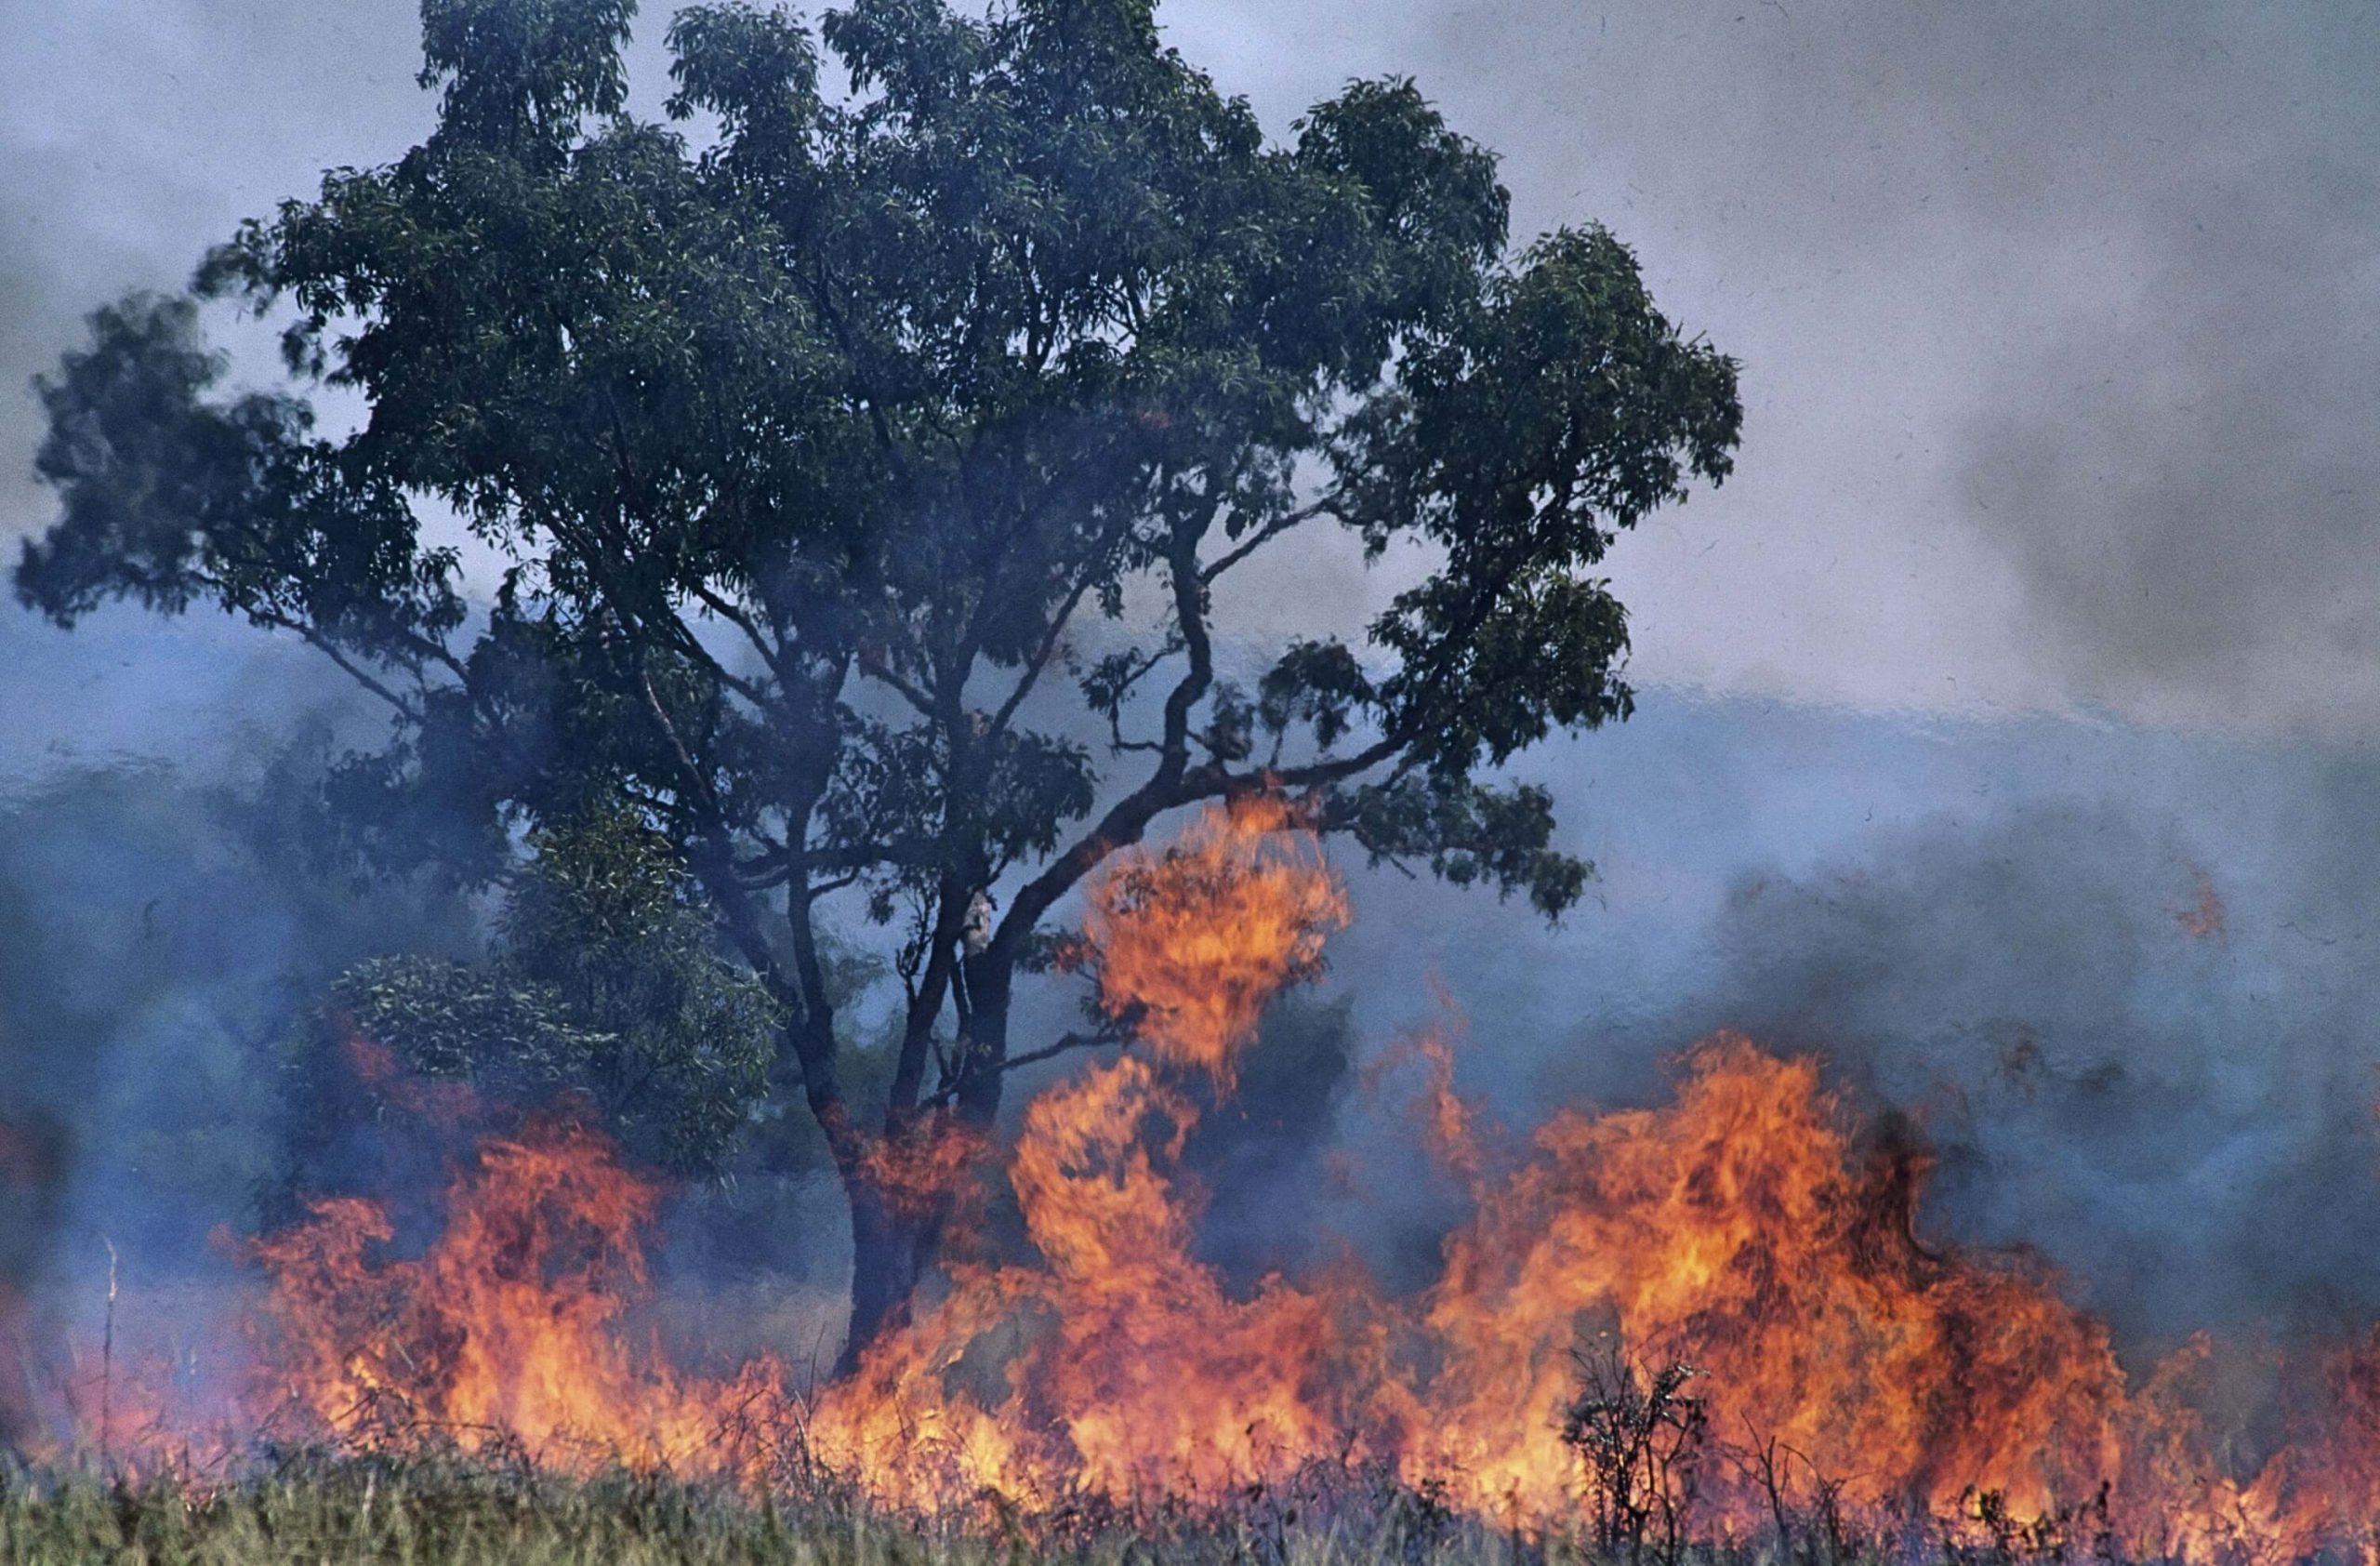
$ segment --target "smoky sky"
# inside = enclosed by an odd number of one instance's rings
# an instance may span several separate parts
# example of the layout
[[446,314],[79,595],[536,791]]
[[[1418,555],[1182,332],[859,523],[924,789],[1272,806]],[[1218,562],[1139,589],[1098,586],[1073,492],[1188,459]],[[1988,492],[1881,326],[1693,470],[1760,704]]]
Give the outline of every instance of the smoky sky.
[[[2094,709],[2192,725],[2366,737],[2380,721],[2380,553],[2366,542],[2380,475],[2373,363],[2380,312],[2380,32],[2358,5],[2027,4],[1963,7],[1653,0],[1170,1],[1159,12],[1172,40],[1284,134],[1300,109],[1355,74],[1413,73],[1456,122],[1502,153],[1522,231],[1600,219],[1635,246],[1670,312],[1744,360],[1750,416],[1739,478],[1656,523],[1613,559],[1647,678],[1726,691],[1927,710]],[[413,86],[414,12],[401,0],[319,7],[284,0],[99,0],[73,7],[9,7],[0,31],[0,531],[40,525],[47,502],[24,473],[38,430],[23,382],[73,342],[80,313],[128,285],[171,286],[238,219],[310,190],[322,166],[393,157],[427,126],[429,100]],[[1382,590],[1352,565],[1315,558],[1263,612],[1286,620],[1355,617]],[[644,15],[633,54],[639,107],[657,106],[665,6]]]
[[[2135,727],[2043,720],[1919,724],[1739,701],[1701,704],[1669,692],[1623,730],[1550,748],[1530,763],[1571,799],[1564,840],[1602,869],[1586,906],[1551,932],[1521,909],[1392,875],[1357,875],[1355,924],[1332,944],[1328,991],[1352,999],[1361,1036],[1376,1044],[1402,1027],[1454,1026],[1458,1084],[1521,1134],[1558,1105],[1620,1107],[1666,1103],[1686,1052],[1717,1030],[1743,1031],[1772,1051],[1819,1055],[1851,1119],[1904,1111],[1937,1158],[1919,1215],[1929,1242],[2034,1248],[2066,1274],[2068,1291],[2115,1321],[2127,1344],[2165,1343],[2199,1328],[2244,1336],[2355,1332],[2380,1311],[2380,1034],[2368,903],[2380,856],[2371,828],[2380,773],[2362,751],[2215,745]],[[1392,1166],[1410,1129],[1351,1098],[1338,1124],[1352,1144]],[[1340,1230],[1393,1246],[1419,1206],[1402,1197],[1335,1216]],[[1443,983],[1451,1016],[1415,975]],[[1366,1189],[1426,1189],[1409,1176]]]
[[2380,101],[2368,91],[2380,39],[2360,7],[2149,5],[1932,7],[1745,6],[1479,7],[1411,26],[1445,52],[1429,73],[1485,117],[1533,224],[1601,216],[1639,245],[1677,314],[1744,357],[1752,402],[1741,486],[1663,530],[1637,568],[1648,658],[1687,644],[1723,683],[1884,696],[1869,659],[1897,663],[1914,705],[1957,708],[1968,684],[2021,704],[2091,705],[2157,720],[2366,733],[2375,710],[2372,508],[2380,496],[2374,350],[2380,321]]

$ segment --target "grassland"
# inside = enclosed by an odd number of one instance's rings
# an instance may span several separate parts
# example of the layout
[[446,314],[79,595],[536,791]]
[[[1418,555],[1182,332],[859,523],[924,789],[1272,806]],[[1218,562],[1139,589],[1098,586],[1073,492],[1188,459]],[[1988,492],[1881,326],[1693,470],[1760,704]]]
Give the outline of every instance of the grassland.
[[962,1526],[889,1517],[826,1493],[791,1503],[633,1474],[571,1480],[525,1467],[483,1463],[299,1460],[258,1469],[237,1482],[204,1485],[16,1471],[0,1478],[0,1563],[28,1566],[329,1566],[350,1561],[411,1566],[1552,1566],[1578,1552],[1463,1522],[1408,1494],[1249,1495],[1234,1506],[1073,1517],[1026,1533],[992,1511]]

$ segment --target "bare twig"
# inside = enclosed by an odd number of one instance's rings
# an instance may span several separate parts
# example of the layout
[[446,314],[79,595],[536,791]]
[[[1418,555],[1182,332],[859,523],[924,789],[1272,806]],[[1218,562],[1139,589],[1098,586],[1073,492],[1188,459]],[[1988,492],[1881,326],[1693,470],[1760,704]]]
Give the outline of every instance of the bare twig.
[[114,1316],[119,1289],[119,1255],[112,1240],[103,1234],[100,1239],[109,1257],[102,1344],[102,1365],[99,1435],[100,1451],[103,1461],[110,1456],[112,1445],[112,1382]]
[[[1073,1051],[1127,1042],[1132,1035],[1137,1018],[1137,1010],[1091,1032],[1070,1032],[1047,1047],[1003,1058],[996,1065],[1001,1074],[1051,1059]],[[955,1097],[959,1085],[955,1081],[921,1101],[920,1108],[937,1108],[948,1103]]]

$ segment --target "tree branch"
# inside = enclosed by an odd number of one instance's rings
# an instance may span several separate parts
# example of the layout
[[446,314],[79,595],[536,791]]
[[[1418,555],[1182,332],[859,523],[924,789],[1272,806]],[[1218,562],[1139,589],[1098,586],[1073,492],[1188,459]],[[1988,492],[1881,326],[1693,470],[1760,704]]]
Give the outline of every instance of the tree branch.
[[705,583],[695,582],[691,590],[711,610],[738,628],[773,673],[782,682],[784,675],[779,664],[780,650],[763,637],[748,614]]
[[1202,568],[1198,577],[1202,584],[1211,584],[1215,579],[1256,552],[1264,544],[1318,515],[1338,513],[1334,498],[1326,498],[1310,505],[1281,515],[1263,524],[1235,548]]
[[1053,614],[1040,643],[1026,663],[1018,683],[989,721],[986,731],[987,737],[1004,733],[1053,655],[1071,617],[1092,582],[1095,573],[1088,569],[1079,578],[1057,612]]
[[921,715],[931,719],[938,715],[933,698],[922,688],[894,671],[879,653],[863,650],[859,657],[859,667],[863,674],[891,688]]
[[407,720],[417,724],[425,719],[422,710],[357,664],[324,633],[312,626],[274,611],[250,608],[248,617],[258,623],[292,631],[328,658],[366,691],[383,700]]
[[[1129,1042],[1135,1031],[1142,1011],[1137,1005],[1114,1021],[1090,1032],[1070,1032],[1048,1046],[994,1063],[994,1070],[1000,1075],[1078,1050]],[[939,1108],[954,1100],[961,1085],[954,1081],[920,1101],[919,1108]]]

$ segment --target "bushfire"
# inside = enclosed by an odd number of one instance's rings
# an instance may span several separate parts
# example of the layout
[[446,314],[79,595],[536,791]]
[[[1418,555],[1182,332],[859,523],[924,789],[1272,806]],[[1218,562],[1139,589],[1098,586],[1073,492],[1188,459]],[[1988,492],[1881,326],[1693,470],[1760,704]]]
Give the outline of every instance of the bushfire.
[[80,1440],[119,1461],[189,1462],[266,1436],[348,1448],[497,1447],[567,1468],[622,1463],[762,1483],[790,1453],[891,1506],[1047,1514],[1086,1495],[1118,1504],[1218,1495],[1329,1465],[1362,1466],[1516,1528],[1571,1527],[1597,1507],[1669,1507],[1700,1533],[1750,1537],[1790,1514],[1913,1519],[1986,1530],[2023,1519],[2142,1553],[2204,1560],[2380,1551],[2380,1335],[2287,1371],[2287,1432],[2247,1456],[2206,1391],[2224,1351],[2204,1340],[2135,1367],[2038,1261],[1924,1243],[1914,1222],[1927,1158],[1908,1126],[1858,1115],[1810,1058],[1780,1058],[1724,1034],[1686,1053],[1664,1107],[1558,1113],[1524,1139],[1483,1136],[1484,1115],[1452,1092],[1453,1031],[1420,1043],[1429,1067],[1419,1124],[1470,1201],[1426,1289],[1393,1294],[1349,1264],[1236,1290],[1195,1252],[1201,1204],[1181,1160],[1191,1129],[1228,1095],[1268,1000],[1314,966],[1347,911],[1342,886],[1292,805],[1266,799],[1205,816],[1168,849],[1129,855],[1088,895],[1083,949],[1102,1009],[1133,1032],[1130,1046],[1034,1098],[1004,1155],[972,1144],[922,1161],[919,1182],[973,1180],[998,1156],[1030,1243],[1010,1255],[965,1248],[907,1328],[871,1346],[852,1375],[819,1386],[766,1357],[726,1374],[681,1369],[632,1320],[649,1284],[641,1242],[660,1195],[589,1128],[534,1119],[489,1135],[456,1167],[428,1242],[400,1247],[387,1208],[336,1199],[247,1248],[257,1280],[242,1375],[206,1396],[125,1363],[77,1362]]

